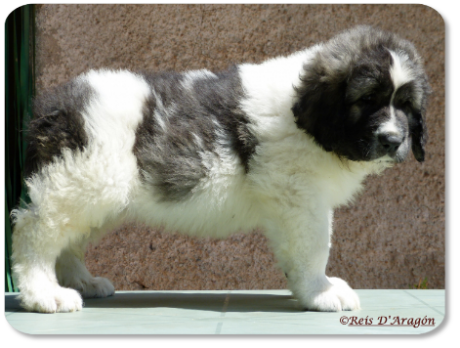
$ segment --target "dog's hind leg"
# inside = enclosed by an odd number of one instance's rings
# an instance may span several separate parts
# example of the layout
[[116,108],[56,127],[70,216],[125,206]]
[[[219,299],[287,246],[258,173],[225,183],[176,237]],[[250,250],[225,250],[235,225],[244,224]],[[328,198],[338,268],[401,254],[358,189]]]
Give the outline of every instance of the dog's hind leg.
[[[108,166],[97,154],[92,157],[82,154],[64,153],[64,158],[44,168],[27,180],[28,189],[32,203],[25,209],[19,209],[14,212],[15,224],[13,235],[13,273],[20,291],[19,297],[24,308],[30,311],[49,312],[68,312],[82,310],[82,300],[78,291],[60,286],[56,272],[56,260],[60,275],[66,272],[73,281],[60,277],[61,284],[82,290],[83,295],[108,295],[114,291],[106,280],[94,279],[85,268],[76,255],[82,251],[75,252],[76,246],[84,240],[92,237],[92,231],[100,231],[108,222],[119,218],[123,213],[129,200],[130,181],[108,177]],[[77,283],[83,280],[90,282],[84,290]],[[133,178],[130,171],[128,178]]]
[[[88,242],[87,238],[70,245],[61,253],[56,262],[56,273],[59,284],[64,287],[77,290],[83,298],[106,297],[113,295],[115,291],[114,287],[109,279],[101,277],[95,277],[90,274],[85,265],[85,252]],[[95,233],[100,234],[99,230],[96,232],[92,232],[93,235]]]
[[20,290],[19,298],[23,307],[27,310],[49,313],[60,312],[70,312],[82,310],[82,298],[76,290],[59,287],[55,272],[55,262],[60,253],[67,245],[68,239],[52,221],[47,221],[41,214],[38,207],[32,204],[27,209],[19,209],[14,212],[15,222],[13,236],[13,276]]
[[[80,209],[80,205],[71,199],[65,201],[55,200],[54,193],[46,194],[44,199],[37,204],[32,203],[25,209],[19,209],[14,212],[15,224],[13,235],[13,274],[20,290],[19,298],[23,307],[29,311],[48,312],[69,312],[82,310],[82,297],[103,297],[112,295],[114,291],[113,285],[105,278],[93,277],[86,268],[84,262],[84,256],[85,248],[90,238],[95,237],[91,234],[102,234],[106,229],[107,224],[99,224],[91,219]],[[99,210],[101,216],[108,215]]]

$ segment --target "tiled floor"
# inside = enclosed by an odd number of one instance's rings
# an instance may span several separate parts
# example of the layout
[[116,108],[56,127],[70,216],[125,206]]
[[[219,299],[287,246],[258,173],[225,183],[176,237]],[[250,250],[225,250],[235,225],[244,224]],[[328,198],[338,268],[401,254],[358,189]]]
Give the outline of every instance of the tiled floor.
[[12,327],[24,333],[53,335],[58,334],[157,334],[170,335],[187,334],[191,335],[236,334],[317,334],[419,334],[431,331],[441,324],[445,311],[445,290],[356,290],[361,300],[361,310],[352,312],[326,313],[301,311],[296,308],[296,302],[287,290],[261,290],[235,291],[135,291],[117,292],[114,296],[103,299],[86,299],[84,308],[81,312],[52,314],[27,313],[20,308],[14,294],[10,293],[6,294],[5,305],[6,318]]

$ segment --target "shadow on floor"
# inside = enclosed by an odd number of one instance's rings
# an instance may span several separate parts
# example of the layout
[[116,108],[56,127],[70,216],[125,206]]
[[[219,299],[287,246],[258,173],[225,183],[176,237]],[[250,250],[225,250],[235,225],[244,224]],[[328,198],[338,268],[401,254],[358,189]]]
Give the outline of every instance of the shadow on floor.
[[[190,293],[176,292],[152,292],[144,293],[140,292],[130,293],[121,292],[106,298],[100,298],[84,299],[84,308],[170,308],[222,312],[301,312],[292,296],[271,294],[221,293],[218,294],[194,292]],[[12,293],[6,296],[5,309],[20,309],[19,302]]]

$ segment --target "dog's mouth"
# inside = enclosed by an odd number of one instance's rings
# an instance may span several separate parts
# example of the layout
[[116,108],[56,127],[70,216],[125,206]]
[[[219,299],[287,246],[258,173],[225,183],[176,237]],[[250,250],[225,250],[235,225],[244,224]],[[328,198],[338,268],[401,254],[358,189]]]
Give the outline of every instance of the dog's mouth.
[[395,164],[404,162],[408,155],[410,148],[410,140],[406,136],[402,136],[402,140],[396,145],[392,147],[387,146],[387,144],[383,142],[378,138],[373,140],[369,153],[371,158],[369,160],[374,161],[391,164]]
[[387,165],[391,166],[397,163],[400,163],[404,160],[402,159],[398,159],[385,155],[385,156],[375,159],[371,162],[373,162],[377,164]]
[[374,143],[370,143],[366,150],[364,147],[356,151],[351,151],[343,156],[353,161],[361,161],[392,165],[404,162],[408,154],[408,145],[406,144],[401,145],[401,148],[396,151],[392,152],[386,151],[379,146]]
[[372,159],[372,162],[392,165],[404,162],[407,156],[407,152],[405,151],[399,151],[393,154],[385,154],[381,155],[376,158]]
[[401,145],[401,147],[396,152],[388,153],[382,153],[376,154],[376,155],[372,160],[373,162],[378,163],[392,165],[404,162],[407,157],[409,152],[408,150],[409,148],[407,143],[405,143]]

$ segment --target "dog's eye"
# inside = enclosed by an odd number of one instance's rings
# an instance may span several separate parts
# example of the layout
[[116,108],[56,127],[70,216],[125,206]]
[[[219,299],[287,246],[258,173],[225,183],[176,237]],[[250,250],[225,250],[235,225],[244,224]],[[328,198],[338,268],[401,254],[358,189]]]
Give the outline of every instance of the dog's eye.
[[[410,100],[405,101],[399,103],[399,108],[402,110],[407,111],[405,112],[412,110],[412,104]],[[398,108],[398,105],[397,106]]]
[[369,94],[362,96],[360,99],[361,102],[368,103],[373,102],[375,99],[375,95],[373,94]]
[[412,108],[412,104],[411,101],[405,101],[403,104],[403,108],[410,109]]

